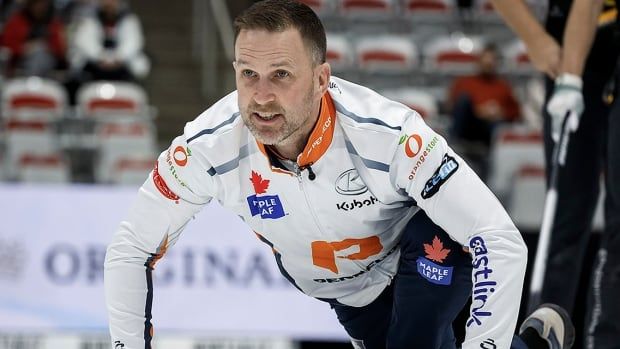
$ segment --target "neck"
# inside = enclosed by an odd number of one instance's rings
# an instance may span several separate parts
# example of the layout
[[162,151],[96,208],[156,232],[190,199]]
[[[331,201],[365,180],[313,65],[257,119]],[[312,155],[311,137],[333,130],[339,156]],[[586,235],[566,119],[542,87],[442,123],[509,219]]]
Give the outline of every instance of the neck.
[[287,139],[277,144],[271,146],[278,156],[282,158],[297,161],[298,156],[302,153],[307,144],[311,134],[313,131],[317,122],[318,122],[321,110],[322,101],[319,102],[313,113],[316,117],[310,119],[298,129],[298,131],[293,134]]
[[315,126],[318,119],[318,112],[317,117],[301,127],[299,131],[299,135],[296,137],[292,136],[280,143],[272,146],[276,153],[276,154],[285,159],[297,161],[298,156],[302,153]]
[[[270,146],[278,157],[289,160],[296,161],[298,157],[302,152],[305,147],[307,141],[302,141],[301,140],[295,144],[282,144],[274,145]],[[306,139],[307,140],[307,136]]]

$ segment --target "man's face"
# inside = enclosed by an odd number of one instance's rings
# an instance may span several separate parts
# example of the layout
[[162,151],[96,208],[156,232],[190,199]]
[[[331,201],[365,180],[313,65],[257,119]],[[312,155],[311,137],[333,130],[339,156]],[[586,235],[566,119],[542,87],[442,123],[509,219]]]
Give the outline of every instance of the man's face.
[[99,5],[102,10],[106,15],[113,16],[117,14],[120,8],[120,0],[99,0]]
[[39,20],[44,18],[48,12],[50,8],[51,4],[49,0],[37,0],[39,1],[35,1],[30,4],[30,9],[29,9],[31,14],[35,19]]
[[497,55],[494,51],[490,50],[484,50],[481,54],[479,60],[479,68],[482,74],[489,75],[494,75],[496,72],[498,63],[497,59]]
[[243,121],[258,141],[268,145],[276,145],[305,143],[318,117],[320,102],[322,96],[326,90],[329,77],[329,66],[325,64],[317,65],[313,64],[311,50],[306,48],[298,30],[291,28],[281,32],[269,32],[265,30],[243,30],[239,33],[235,46],[235,60],[234,64],[239,107]]

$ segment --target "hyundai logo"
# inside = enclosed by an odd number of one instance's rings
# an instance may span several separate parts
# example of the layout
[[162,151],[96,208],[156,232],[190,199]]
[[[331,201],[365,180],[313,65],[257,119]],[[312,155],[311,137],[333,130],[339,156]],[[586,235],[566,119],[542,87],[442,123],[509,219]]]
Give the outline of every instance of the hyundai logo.
[[359,195],[364,193],[369,190],[360,177],[356,169],[350,169],[341,174],[337,179],[335,184],[335,188],[338,193],[344,195]]

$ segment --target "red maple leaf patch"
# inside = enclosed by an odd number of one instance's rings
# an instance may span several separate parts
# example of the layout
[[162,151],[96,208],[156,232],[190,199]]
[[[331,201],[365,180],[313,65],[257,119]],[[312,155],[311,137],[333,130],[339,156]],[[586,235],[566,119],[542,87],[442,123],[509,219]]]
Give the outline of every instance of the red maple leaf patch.
[[433,240],[432,245],[424,243],[424,248],[426,255],[426,259],[427,258],[436,262],[443,263],[444,259],[447,257],[451,250],[443,248],[443,244],[436,235]]
[[269,185],[270,180],[266,179],[263,179],[261,175],[258,173],[254,171],[252,171],[252,175],[250,179],[253,185],[255,193],[257,194],[261,194],[266,193],[267,190]]

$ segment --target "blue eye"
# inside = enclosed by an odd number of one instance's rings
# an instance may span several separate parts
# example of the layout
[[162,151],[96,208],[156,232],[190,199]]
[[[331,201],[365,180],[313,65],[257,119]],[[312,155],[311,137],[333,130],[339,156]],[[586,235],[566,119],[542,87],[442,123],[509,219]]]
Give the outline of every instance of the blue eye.
[[278,70],[280,71],[277,71],[275,75],[276,75],[277,78],[285,78],[289,76],[290,74],[289,72],[282,70]]
[[251,77],[255,76],[255,72],[254,72],[250,70],[243,70],[242,73],[243,76],[246,77]]

